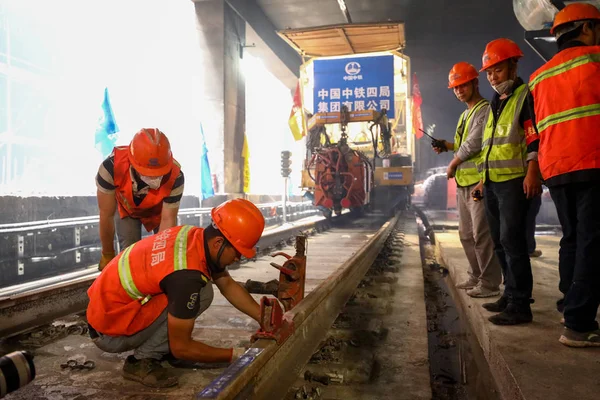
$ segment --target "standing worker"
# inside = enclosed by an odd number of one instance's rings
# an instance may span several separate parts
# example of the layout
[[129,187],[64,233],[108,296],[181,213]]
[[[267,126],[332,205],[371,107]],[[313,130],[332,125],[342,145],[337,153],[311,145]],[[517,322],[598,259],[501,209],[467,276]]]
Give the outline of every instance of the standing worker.
[[600,346],[600,329],[596,320],[600,299],[600,205],[600,11],[591,4],[571,3],[556,14],[551,32],[556,38],[559,51],[554,57],[531,76],[530,86],[534,99],[540,137],[540,164],[541,172],[555,204],[563,232],[559,254],[560,290],[564,295],[564,331],[559,341],[565,345],[575,347]]
[[449,88],[453,90],[458,100],[466,104],[467,108],[459,118],[453,144],[442,140],[434,143],[442,147],[433,147],[437,153],[454,150],[454,157],[447,170],[448,180],[454,176],[458,189],[459,234],[462,245],[469,262],[468,279],[456,285],[459,289],[467,289],[467,294],[472,297],[492,297],[500,294],[499,287],[502,278],[500,265],[496,257],[483,202],[474,200],[471,193],[480,181],[481,152],[483,131],[486,118],[489,113],[489,102],[480,95],[478,84],[478,72],[474,66],[464,61],[453,66],[449,74]]
[[[98,268],[102,270],[115,255],[114,243],[115,221],[121,250],[141,239],[141,226],[143,225],[148,232],[168,229],[177,225],[177,216],[184,187],[184,176],[177,161],[173,159],[168,138],[157,128],[144,128],[135,134],[129,146],[115,147],[112,154],[101,164],[96,178],[99,213],[99,225],[102,253]],[[118,216],[114,215],[118,207]]]
[[484,198],[488,220],[495,247],[495,251],[503,270],[505,285],[504,295],[496,302],[484,304],[483,307],[490,311],[500,313],[489,318],[492,323],[499,325],[513,325],[531,322],[533,317],[530,306],[533,286],[532,270],[528,252],[525,226],[531,198],[541,193],[541,185],[537,155],[539,141],[535,128],[531,104],[531,96],[527,86],[517,74],[517,61],[523,54],[517,44],[510,40],[502,38],[488,43],[482,58],[483,65],[481,71],[485,71],[489,82],[496,93],[491,103],[491,109],[484,129],[482,150],[484,190]]
[[207,363],[232,362],[246,350],[241,348],[216,348],[194,340],[192,334],[196,318],[211,305],[213,297],[212,280],[228,301],[239,310],[257,321],[260,319],[260,307],[248,292],[231,278],[225,267],[243,257],[252,258],[256,253],[255,246],[262,234],[265,222],[262,214],[254,204],[241,198],[225,202],[211,211],[212,225],[204,229],[188,226],[175,227],[146,238],[128,247],[110,262],[88,290],[90,301],[87,311],[90,335],[98,348],[109,353],[117,353],[134,350],[133,355],[128,356],[123,367],[123,377],[157,389],[177,385],[177,378],[169,375],[167,370],[160,365],[160,361],[170,354],[177,360]]

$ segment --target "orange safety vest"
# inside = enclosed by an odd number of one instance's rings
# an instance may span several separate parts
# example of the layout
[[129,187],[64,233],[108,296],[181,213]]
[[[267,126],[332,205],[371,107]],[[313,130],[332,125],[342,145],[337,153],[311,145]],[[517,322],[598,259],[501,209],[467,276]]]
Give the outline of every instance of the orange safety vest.
[[529,85],[534,99],[535,112],[540,139],[538,160],[543,178],[547,180],[556,176],[576,171],[600,168],[600,46],[581,46],[562,50],[531,76]]
[[119,214],[121,218],[129,217],[141,220],[145,228],[149,232],[159,227],[164,199],[169,196],[180,171],[179,163],[174,162],[168,180],[162,183],[158,189],[150,189],[140,204],[136,205],[133,198],[133,184],[130,170],[131,164],[128,157],[128,146],[121,146],[114,149],[114,183],[116,187],[116,197],[118,205]]
[[160,288],[160,283],[164,277],[176,271],[188,269],[200,271],[206,283],[211,279],[204,252],[204,236],[203,229],[187,225],[171,228],[146,238],[128,247],[109,263],[88,290],[89,304],[87,310],[87,319],[92,327],[103,334],[114,336],[132,335],[148,327],[164,310],[168,303],[167,297]]

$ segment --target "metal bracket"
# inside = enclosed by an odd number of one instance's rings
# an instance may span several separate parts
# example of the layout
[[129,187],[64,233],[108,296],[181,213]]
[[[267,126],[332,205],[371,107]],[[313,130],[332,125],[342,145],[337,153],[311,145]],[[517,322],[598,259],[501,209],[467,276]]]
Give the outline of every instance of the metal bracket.
[[296,237],[296,253],[293,257],[283,252],[279,252],[272,255],[272,257],[283,256],[288,260],[281,266],[273,262],[269,264],[280,271],[279,282],[277,297],[284,305],[285,311],[289,311],[294,307],[304,298],[306,274],[306,236],[300,235]]
[[278,344],[282,344],[294,331],[294,325],[293,320],[288,319],[276,298],[261,297],[261,328],[252,336],[251,341],[254,342],[259,339],[269,339],[276,340]]
[[17,245],[18,257],[20,258],[24,256],[24,236],[22,235],[18,235],[17,238]]
[[277,299],[265,297],[261,297],[261,327],[252,337],[252,341],[259,339],[274,339],[279,344],[283,343],[294,331],[294,327],[293,320],[287,318],[279,302],[283,304],[286,312],[290,310],[298,304],[304,297],[306,270],[306,236],[296,236],[296,253],[294,257],[282,252],[275,253],[271,257],[284,256],[287,260],[282,266],[275,263],[269,264],[280,271],[279,283],[277,291]]

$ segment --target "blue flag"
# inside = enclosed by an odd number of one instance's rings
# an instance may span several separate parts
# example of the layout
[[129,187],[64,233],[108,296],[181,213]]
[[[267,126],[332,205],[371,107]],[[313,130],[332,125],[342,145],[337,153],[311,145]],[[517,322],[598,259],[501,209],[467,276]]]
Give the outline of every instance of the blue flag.
[[99,119],[95,134],[95,148],[101,153],[103,157],[107,157],[112,152],[117,140],[117,133],[119,129],[116,123],[109,98],[108,89],[104,88],[104,98],[102,104],[102,113]]
[[207,199],[215,195],[214,190],[212,183],[212,179],[208,157],[208,151],[203,130],[202,124],[200,124],[202,146],[201,149],[201,200]]

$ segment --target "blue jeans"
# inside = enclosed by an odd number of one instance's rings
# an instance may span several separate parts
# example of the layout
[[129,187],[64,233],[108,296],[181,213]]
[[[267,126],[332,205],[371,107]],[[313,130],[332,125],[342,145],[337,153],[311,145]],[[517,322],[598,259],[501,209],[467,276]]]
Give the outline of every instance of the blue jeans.
[[487,216],[494,245],[494,249],[502,268],[505,281],[505,290],[504,295],[512,302],[520,304],[528,304],[532,294],[533,282],[532,271],[527,247],[526,220],[531,201],[526,199],[523,189],[523,177],[499,183],[487,181],[484,186],[484,197]]
[[600,302],[600,182],[581,182],[567,184],[549,188],[553,200],[556,206],[558,216],[563,232],[563,236],[560,242],[559,258],[560,290],[565,296],[564,303],[564,310],[565,326],[575,331],[586,332],[598,329],[596,318]]

